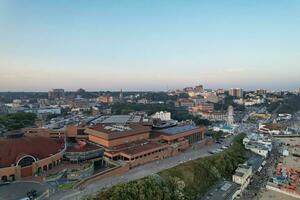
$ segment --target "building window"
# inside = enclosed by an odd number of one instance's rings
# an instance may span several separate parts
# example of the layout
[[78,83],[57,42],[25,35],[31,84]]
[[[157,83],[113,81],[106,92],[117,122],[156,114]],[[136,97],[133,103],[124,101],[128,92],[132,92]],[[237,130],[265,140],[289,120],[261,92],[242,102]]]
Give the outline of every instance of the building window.
[[25,157],[20,160],[19,159],[18,165],[22,167],[31,166],[33,162],[34,163],[35,162],[34,158],[30,156],[27,156]]

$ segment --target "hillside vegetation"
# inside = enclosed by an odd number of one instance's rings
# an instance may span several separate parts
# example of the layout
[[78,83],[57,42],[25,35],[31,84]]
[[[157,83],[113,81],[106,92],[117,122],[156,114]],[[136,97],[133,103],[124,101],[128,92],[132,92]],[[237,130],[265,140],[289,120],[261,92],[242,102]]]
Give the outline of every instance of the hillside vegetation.
[[235,170],[239,164],[245,162],[246,152],[242,144],[243,135],[240,135],[235,138],[232,146],[222,153],[188,162],[163,171],[155,175],[131,182],[119,184],[105,190],[101,191],[97,195],[87,197],[86,199],[103,200],[183,200],[195,200],[202,196],[205,192],[221,178],[230,179]]

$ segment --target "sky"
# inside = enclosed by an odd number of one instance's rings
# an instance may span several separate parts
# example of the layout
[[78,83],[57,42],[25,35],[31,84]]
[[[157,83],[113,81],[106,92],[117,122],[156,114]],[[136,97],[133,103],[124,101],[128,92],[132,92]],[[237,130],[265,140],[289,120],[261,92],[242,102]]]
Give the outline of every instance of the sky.
[[300,87],[300,0],[294,0],[194,0],[179,1],[175,0],[129,0],[125,1],[103,0],[42,0],[17,0],[0,0],[0,91],[47,91],[53,88],[63,88],[67,90],[75,90],[81,88],[92,91],[109,90],[159,91],[203,84],[205,88],[220,88],[241,87],[245,89],[265,88],[270,89],[295,89]]

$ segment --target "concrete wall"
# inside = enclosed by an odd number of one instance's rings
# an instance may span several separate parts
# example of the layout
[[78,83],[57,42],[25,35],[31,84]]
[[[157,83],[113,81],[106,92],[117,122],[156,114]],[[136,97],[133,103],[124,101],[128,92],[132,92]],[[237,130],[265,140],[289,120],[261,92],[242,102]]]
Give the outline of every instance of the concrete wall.
[[83,180],[74,186],[77,188],[82,188],[94,182],[105,178],[114,176],[122,174],[128,171],[129,171],[129,165],[126,165],[122,166],[117,166],[113,168],[107,170],[94,175],[90,177]]

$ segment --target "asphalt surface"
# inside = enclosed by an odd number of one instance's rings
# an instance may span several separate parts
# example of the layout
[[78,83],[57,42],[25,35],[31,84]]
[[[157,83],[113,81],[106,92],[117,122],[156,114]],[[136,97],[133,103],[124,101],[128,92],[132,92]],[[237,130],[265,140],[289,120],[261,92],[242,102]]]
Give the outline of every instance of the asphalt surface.
[[27,181],[23,181],[19,182],[14,182],[7,185],[4,185],[0,186],[0,200],[18,200],[27,197],[27,192],[28,192],[34,189],[35,190],[37,191],[37,196],[39,196],[43,194],[47,189],[47,187],[46,186],[41,184],[42,183]]

